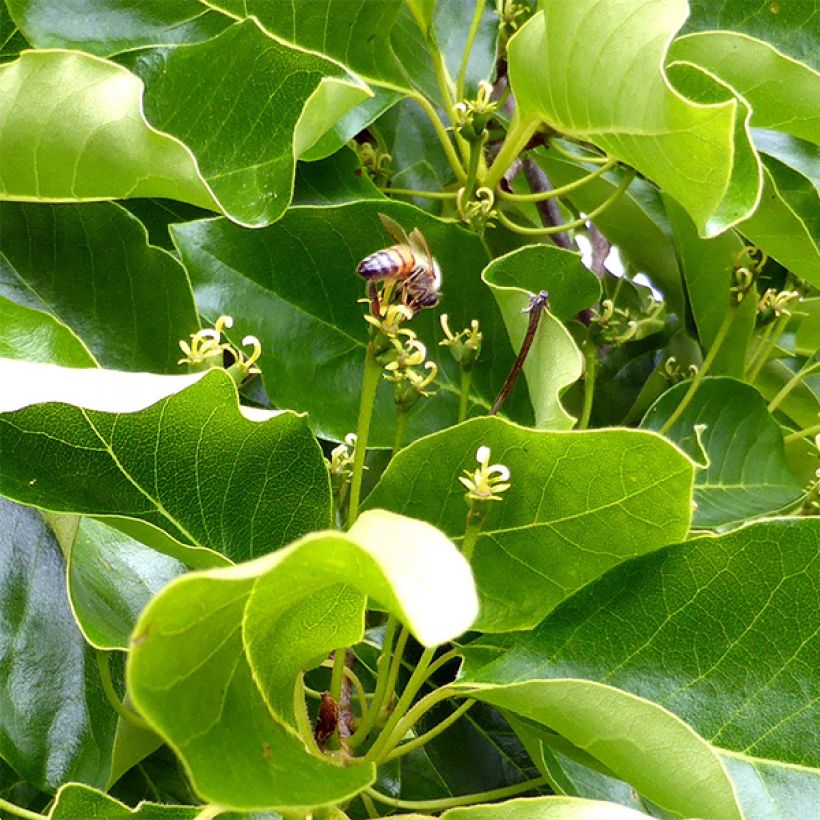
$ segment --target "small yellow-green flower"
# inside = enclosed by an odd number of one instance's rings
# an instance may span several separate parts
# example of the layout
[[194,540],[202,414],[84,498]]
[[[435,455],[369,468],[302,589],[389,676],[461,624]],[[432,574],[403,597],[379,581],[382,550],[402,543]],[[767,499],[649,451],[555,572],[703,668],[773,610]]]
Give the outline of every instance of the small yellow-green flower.
[[464,370],[468,370],[474,365],[480,353],[483,335],[479,329],[479,322],[475,318],[471,322],[470,327],[463,330],[456,334],[451,331],[447,314],[442,314],[439,319],[445,338],[438,344],[449,348],[454,359]]
[[229,316],[220,316],[216,322],[214,328],[204,328],[191,335],[191,340],[190,344],[183,340],[178,341],[180,348],[185,355],[179,360],[178,364],[200,365],[211,362],[214,366],[221,366],[223,351],[232,349],[228,342],[221,342],[222,328],[231,328],[234,320]]
[[466,498],[471,501],[498,501],[503,499],[499,494],[510,488],[510,471],[505,465],[499,464],[489,465],[491,454],[490,447],[482,446],[477,449],[476,458],[479,464],[479,468],[472,472],[465,470],[465,476],[459,477],[459,481],[467,488]]

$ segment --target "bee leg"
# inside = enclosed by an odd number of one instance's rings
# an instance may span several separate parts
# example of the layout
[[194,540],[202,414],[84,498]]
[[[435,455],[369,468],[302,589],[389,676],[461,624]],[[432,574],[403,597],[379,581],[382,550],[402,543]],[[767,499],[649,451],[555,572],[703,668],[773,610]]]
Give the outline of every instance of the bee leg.
[[376,318],[380,318],[381,312],[381,307],[376,282],[373,280],[369,280],[369,293],[371,309],[371,315]]

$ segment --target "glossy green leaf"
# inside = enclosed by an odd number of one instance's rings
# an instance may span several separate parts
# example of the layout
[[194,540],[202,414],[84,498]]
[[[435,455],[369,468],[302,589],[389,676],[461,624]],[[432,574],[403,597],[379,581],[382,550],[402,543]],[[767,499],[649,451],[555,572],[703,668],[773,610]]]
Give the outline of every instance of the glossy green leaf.
[[596,681],[573,679],[540,680],[529,674],[518,682],[504,683],[504,675],[481,669],[478,677],[470,676],[456,684],[464,693],[551,728],[599,760],[618,776],[631,784],[636,791],[666,812],[679,817],[717,817],[742,820],[732,784],[716,751],[687,725],[667,710],[650,701]]
[[775,131],[763,129],[752,129],[752,137],[757,150],[774,158],[810,180],[815,187],[820,187],[820,156],[815,145],[810,142],[792,137],[786,134]]
[[0,58],[4,59],[15,56],[22,50],[28,47],[28,44],[18,29],[17,25],[11,17],[6,7],[5,3],[0,3]]
[[[717,237],[705,239],[698,236],[694,224],[679,204],[670,198],[665,198],[664,202],[669,220],[674,230],[674,238],[687,291],[688,301],[704,351],[711,349],[730,304],[733,270],[742,261],[745,242],[735,231],[728,231]],[[754,297],[741,302],[734,314],[732,325],[711,366],[711,375],[726,375],[742,379],[747,361],[747,352],[754,328],[757,310]]]
[[186,571],[185,565],[175,559],[154,550],[101,522],[83,517],[72,547],[68,564],[68,591],[73,613],[88,642],[100,650],[128,650],[128,640],[138,616],[150,599],[172,580]]
[[[0,498],[0,703],[0,755],[27,781],[49,792],[68,780],[77,780],[102,787],[107,779],[117,717],[104,697],[95,660],[73,618],[65,591],[65,563],[55,536],[37,511]],[[4,462],[9,451],[2,449]]]
[[815,185],[806,177],[772,157],[763,156],[764,186],[759,207],[753,216],[745,221],[739,228],[753,243],[764,250],[786,267],[815,286],[820,288],[820,251],[817,246],[820,233],[820,202]]
[[[368,326],[363,319],[365,308],[357,301],[365,295],[365,281],[356,274],[356,266],[365,256],[393,243],[377,215],[387,213],[408,231],[417,226],[425,235],[443,270],[443,299],[438,309],[422,311],[410,324],[427,348],[427,358],[439,362],[438,395],[420,402],[409,416],[407,437],[413,438],[456,422],[458,411],[459,373],[448,351],[437,344],[443,337],[436,313],[447,312],[454,331],[469,326],[471,318],[479,318],[484,338],[482,354],[473,376],[473,403],[488,409],[515,359],[503,322],[489,290],[480,285],[480,273],[488,260],[479,238],[450,223],[443,223],[410,206],[386,201],[367,201],[336,207],[299,207],[290,209],[283,219],[266,229],[249,232],[221,218],[176,226],[172,231],[191,279],[200,312],[210,319],[228,311],[237,319],[231,338],[253,333],[262,341],[261,367],[266,391],[275,405],[309,413],[311,426],[324,437],[339,440],[356,428]],[[369,444],[378,447],[392,446],[396,412],[390,384],[383,383],[378,392]],[[505,410],[518,420],[530,421],[525,393],[505,404]]]
[[[422,643],[434,645],[460,635],[475,618],[477,602],[469,566],[443,534],[428,525],[378,510],[362,515],[348,533],[327,532],[308,536],[283,550],[246,565],[188,575],[173,582],[149,604],[136,626],[128,668],[129,690],[136,705],[184,760],[199,795],[234,808],[279,808],[318,805],[351,797],[375,778],[372,764],[340,768],[308,748],[312,741],[298,734],[294,686],[302,669],[311,667],[332,649],[361,640],[365,600],[368,595],[403,621]],[[229,750],[230,765],[225,765],[224,750]]]
[[[191,291],[184,269],[169,253],[149,245],[144,227],[124,209],[110,202],[57,206],[0,202],[0,249],[5,261],[0,267],[0,293],[23,306],[48,312],[77,335],[103,367],[124,370],[141,370],[165,373],[181,373],[179,342],[200,328]],[[89,366],[85,363],[53,359],[54,363],[70,366]]]
[[[63,372],[79,388],[77,373],[96,377],[107,407],[119,401],[121,406],[108,413],[69,404],[29,404],[18,411],[0,414],[0,492],[13,499],[48,509],[99,515],[126,516],[157,527],[192,548],[169,553],[192,566],[211,566],[264,554],[311,530],[327,527],[330,521],[329,480],[321,452],[304,419],[288,412],[262,421],[251,421],[240,412],[233,380],[223,371],[211,371],[191,386],[163,397],[139,396],[145,409],[135,410],[125,390],[118,394],[117,385],[129,385],[132,390],[157,389],[156,380],[163,379],[179,388],[180,377],[147,377],[94,370]],[[34,398],[36,402],[65,401],[54,367]],[[32,388],[31,371],[15,371],[7,382],[12,397]]]
[[391,46],[390,35],[403,0],[381,0],[375,4],[362,0],[313,0],[284,4],[267,0],[216,0],[208,4],[238,16],[255,15],[266,29],[281,38],[338,60],[367,79],[394,86],[407,86],[407,79]]
[[747,100],[751,107],[751,126],[782,131],[796,137],[816,142],[820,141],[820,115],[812,102],[820,96],[820,76],[806,66],[783,55],[767,42],[740,34],[724,31],[715,31],[689,35],[679,38],[672,43],[668,55],[669,60],[695,63],[717,76]]
[[798,322],[794,335],[794,349],[799,354],[808,356],[820,349],[820,297],[801,300],[799,307],[795,311]]
[[[55,364],[76,368],[97,366],[93,356],[71,329],[48,313],[16,303],[0,295],[0,357]],[[0,280],[2,280],[2,269],[0,269]]]
[[[659,191],[654,186],[642,179],[635,179],[621,196],[595,219],[595,225],[618,249],[622,256],[638,271],[645,273],[657,288],[662,291],[669,310],[683,316],[684,308],[683,287],[671,231]],[[620,180],[614,175],[606,174],[573,191],[565,197],[581,211],[588,213],[609,197],[617,187]],[[576,181],[594,170],[565,160],[548,152],[539,152],[537,159],[555,187]]]
[[[697,504],[693,524],[698,527],[718,527],[741,523],[749,518],[787,510],[798,502],[802,494],[802,486],[789,469],[784,454],[780,427],[768,411],[764,400],[753,387],[733,379],[707,376],[702,382],[692,400],[666,435],[694,457],[701,449],[708,459],[708,465],[697,473],[695,480],[695,500]],[[648,411],[642,423],[644,428],[658,430],[680,402],[689,384],[684,382],[668,390]]]
[[[0,119],[3,124],[0,158],[5,169],[0,186],[4,198],[60,201],[137,197],[168,197],[224,212],[243,224],[264,225],[280,217],[290,201],[296,157],[315,143],[348,109],[367,96],[367,88],[336,63],[269,38],[252,20],[234,25],[216,37],[200,44],[132,53],[127,58],[138,77],[116,64],[76,52],[29,52],[0,70]],[[214,140],[212,122],[219,122],[223,139]],[[71,116],[62,110],[70,105]]]
[[94,820],[145,820],[195,820],[202,808],[196,806],[164,805],[157,803],[141,803],[134,809],[98,790],[76,783],[68,783],[60,789],[48,816],[49,820],[78,820],[78,818],[94,818]]
[[576,421],[562,406],[560,396],[569,386],[579,379],[583,371],[583,358],[572,337],[562,323],[561,318],[567,319],[595,302],[600,296],[600,286],[593,273],[584,267],[578,255],[558,248],[544,245],[532,245],[491,261],[481,276],[491,289],[504,319],[513,348],[520,350],[531,320],[531,314],[527,312],[531,299],[543,290],[549,293],[549,309],[542,311],[533,343],[522,368],[534,410],[536,426],[543,429],[570,429]]
[[297,169],[293,200],[293,205],[309,205],[318,206],[337,205],[362,199],[382,199],[383,195],[364,171],[354,151],[348,147],[344,147],[332,156],[316,162],[299,162]]
[[[108,56],[118,52],[143,46],[198,42],[216,35],[232,22],[227,16],[205,8],[195,0],[140,0],[139,5],[119,0],[84,0],[80,3],[68,0],[5,0],[9,11],[32,46],[39,49],[70,48],[102,56]],[[90,24],[89,15],[93,15],[93,24]]]
[[649,816],[641,812],[611,803],[559,796],[524,798],[486,805],[479,805],[448,810],[439,816],[448,820],[638,820]]
[[[543,13],[536,15],[512,38],[509,49],[510,77],[522,118],[539,118],[564,133],[590,141],[652,179],[686,208],[703,236],[715,235],[749,215],[756,205],[759,181],[742,176],[732,177],[737,101],[706,105],[687,100],[671,88],[662,67],[668,42],[686,18],[686,1],[631,0],[613,5],[594,0],[547,4]],[[617,47],[602,47],[617,41]]]
[[812,3],[796,2],[773,2],[751,5],[745,0],[725,0],[716,4],[713,0],[689,0],[690,14],[683,31],[731,30],[771,43],[783,53],[818,68],[817,34],[814,18],[816,11]]
[[[761,521],[721,536],[707,536],[669,547],[621,565],[565,603],[532,632],[479,639],[467,649],[466,681],[511,685],[530,679],[550,680],[558,692],[564,684],[576,685],[579,678],[618,688],[647,704],[657,704],[679,716],[711,743],[738,754],[754,765],[754,759],[816,767],[820,758],[811,739],[817,719],[815,670],[818,656],[818,547],[820,543],[820,521],[808,518]],[[576,705],[567,711],[569,721],[582,710]],[[601,737],[606,737],[606,721],[597,726]],[[576,742],[554,724],[550,727]],[[694,816],[720,816],[711,812]]]
[[[450,74],[454,81],[458,78],[476,3],[459,0],[436,0],[433,21],[434,36]],[[486,3],[472,42],[465,74],[465,98],[475,98],[478,82],[482,80],[489,81],[493,76],[495,71],[496,49],[499,19],[493,3]]]
[[496,418],[476,419],[413,443],[394,458],[366,502],[367,507],[383,507],[424,519],[440,528],[457,543],[462,542],[468,508],[458,478],[466,470],[476,470],[476,450],[481,446],[491,447],[491,460],[509,467],[511,488],[504,493],[503,501],[491,503],[471,560],[482,602],[477,628],[495,632],[532,627],[558,604],[617,563],[684,537],[690,522],[693,464],[677,449],[661,438],[638,431],[620,430],[559,433],[525,429]]
[[[820,391],[811,382],[811,375],[800,383],[778,405],[778,412],[782,413],[792,420],[796,429],[810,428],[817,424],[820,410]],[[796,371],[795,366],[783,360],[775,359],[766,364],[757,375],[755,379],[755,387],[768,403],[772,401],[792,378]]]

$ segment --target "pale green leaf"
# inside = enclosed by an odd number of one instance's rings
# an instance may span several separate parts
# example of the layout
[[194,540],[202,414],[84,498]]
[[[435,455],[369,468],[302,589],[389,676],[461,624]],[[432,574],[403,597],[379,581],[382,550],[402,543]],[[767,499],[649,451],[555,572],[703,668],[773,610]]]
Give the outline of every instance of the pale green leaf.
[[441,529],[457,543],[462,543],[468,509],[458,477],[477,468],[476,453],[480,446],[491,447],[491,461],[510,468],[510,486],[500,502],[491,502],[471,560],[482,605],[476,628],[495,632],[532,627],[566,598],[616,564],[684,537],[690,522],[693,467],[688,458],[662,438],[639,431],[546,432],[524,429],[496,417],[472,420],[410,444],[395,457],[366,501],[367,508],[382,507],[425,519]]
[[560,796],[524,798],[486,805],[479,805],[448,810],[439,816],[448,820],[639,820],[649,815],[612,803]]

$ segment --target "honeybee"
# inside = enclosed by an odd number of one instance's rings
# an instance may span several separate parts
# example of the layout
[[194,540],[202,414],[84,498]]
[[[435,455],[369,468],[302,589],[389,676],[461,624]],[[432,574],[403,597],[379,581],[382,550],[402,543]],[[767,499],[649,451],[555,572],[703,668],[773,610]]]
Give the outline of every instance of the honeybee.
[[380,281],[399,284],[402,302],[415,313],[423,308],[435,306],[440,301],[441,273],[438,263],[433,257],[426,239],[418,229],[414,228],[409,237],[399,224],[384,214],[378,214],[382,224],[397,244],[369,255],[358,264],[357,272],[369,282],[369,292],[373,315],[378,316],[380,311],[379,297],[376,291],[376,283]]

